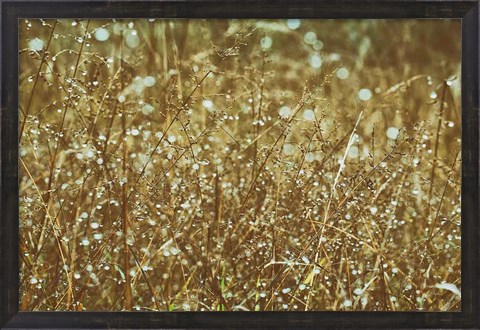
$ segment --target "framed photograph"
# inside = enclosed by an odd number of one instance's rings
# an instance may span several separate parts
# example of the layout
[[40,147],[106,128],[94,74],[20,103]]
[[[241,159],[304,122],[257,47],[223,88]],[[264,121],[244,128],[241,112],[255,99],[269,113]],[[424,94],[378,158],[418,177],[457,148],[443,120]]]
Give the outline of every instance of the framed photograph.
[[365,1],[176,0],[172,1],[2,1],[1,6],[1,137],[0,326],[7,328],[444,328],[479,329],[479,92],[479,1]]

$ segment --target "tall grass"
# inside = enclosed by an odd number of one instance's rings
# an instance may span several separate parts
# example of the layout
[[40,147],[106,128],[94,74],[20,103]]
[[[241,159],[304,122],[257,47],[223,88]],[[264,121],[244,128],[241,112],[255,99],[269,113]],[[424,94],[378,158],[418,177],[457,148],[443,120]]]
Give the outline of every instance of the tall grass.
[[20,22],[20,238],[22,310],[168,310],[172,311],[355,310],[422,311],[460,310],[460,162],[460,25],[458,21],[398,20],[66,20],[25,20]]

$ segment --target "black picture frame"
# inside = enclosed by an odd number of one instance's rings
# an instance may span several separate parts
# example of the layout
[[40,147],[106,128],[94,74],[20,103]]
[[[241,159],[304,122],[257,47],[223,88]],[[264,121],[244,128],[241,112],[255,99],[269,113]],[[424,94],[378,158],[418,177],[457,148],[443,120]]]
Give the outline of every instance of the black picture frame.
[[[375,1],[369,0],[229,0],[107,1],[24,1],[1,1],[1,97],[0,156],[1,160],[0,195],[0,326],[6,328],[273,328],[326,328],[445,328],[480,329],[479,257],[480,253],[479,200],[479,60],[479,33],[480,1],[406,0]],[[19,262],[18,249],[19,219],[18,176],[18,19],[23,18],[106,18],[110,17],[125,18],[268,18],[462,18],[462,220],[462,293],[461,312],[19,312]]]

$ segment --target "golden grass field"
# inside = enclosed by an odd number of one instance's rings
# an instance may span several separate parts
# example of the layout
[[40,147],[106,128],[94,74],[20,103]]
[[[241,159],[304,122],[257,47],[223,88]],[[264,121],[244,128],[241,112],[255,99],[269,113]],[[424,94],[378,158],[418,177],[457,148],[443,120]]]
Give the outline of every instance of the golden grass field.
[[461,144],[460,63],[460,20],[146,20],[20,20],[19,78],[20,278],[20,310],[151,311],[327,311],[460,311],[461,266],[460,195]]

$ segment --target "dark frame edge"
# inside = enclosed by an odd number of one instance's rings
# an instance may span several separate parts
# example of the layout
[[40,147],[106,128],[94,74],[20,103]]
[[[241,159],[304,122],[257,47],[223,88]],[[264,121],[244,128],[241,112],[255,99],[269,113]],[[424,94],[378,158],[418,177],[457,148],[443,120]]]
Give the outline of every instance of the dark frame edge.
[[[112,313],[90,312],[56,312],[54,316],[47,312],[18,312],[18,265],[18,210],[8,206],[18,204],[18,183],[11,179],[18,177],[18,153],[16,125],[18,118],[16,114],[18,86],[7,83],[16,80],[16,66],[6,64],[5,55],[8,49],[18,49],[18,40],[14,36],[17,31],[17,19],[22,16],[17,4],[24,4],[28,2],[0,1],[1,19],[1,62],[0,165],[0,215],[0,279],[2,286],[0,293],[0,328],[15,328],[96,327],[153,327],[158,324],[167,327],[183,327],[196,323],[200,327],[234,327],[240,325],[242,317],[234,317],[238,323],[229,323],[229,313],[187,313],[188,317],[171,313],[136,313],[130,314],[119,312]],[[462,227],[467,223],[469,230],[461,232],[469,239],[462,239],[462,251],[477,251],[469,254],[462,253],[462,313],[444,313],[436,319],[434,313],[397,313],[391,322],[397,327],[405,326],[401,320],[409,317],[418,322],[418,327],[436,328],[441,323],[453,328],[459,326],[465,329],[480,329],[480,315],[476,310],[480,305],[478,277],[480,270],[480,230],[478,222],[480,218],[479,197],[480,186],[479,177],[479,96],[480,92],[479,79],[480,75],[479,60],[480,47],[479,32],[480,6],[479,1],[457,1],[463,11],[468,3],[469,11],[462,18],[462,142],[467,141],[468,149],[462,149],[462,209],[467,206],[469,212],[462,221]],[[257,313],[255,317],[248,313],[236,312],[246,316],[244,326],[253,327],[252,321],[259,322],[254,326],[263,328],[274,325],[279,328],[287,326],[310,327],[321,324],[309,322],[302,323],[295,317],[282,317],[276,321],[273,313]],[[365,328],[365,323],[355,323],[359,318],[353,313],[332,312],[324,326],[332,328],[332,320],[338,320],[341,315],[351,317],[350,321],[339,321],[337,327]],[[386,320],[393,314],[373,313],[378,316],[378,327],[390,327]],[[167,7],[176,5],[188,7],[188,4],[197,4],[203,1],[164,1],[169,3]],[[112,3],[102,2],[95,2],[95,16],[103,6],[104,10],[111,9]],[[424,15],[432,18],[442,12],[433,10]],[[392,3],[405,5],[406,1],[379,1],[383,4]],[[451,7],[455,1],[428,1],[443,5],[449,2]],[[458,14],[459,8],[447,10],[442,13]],[[212,11],[212,17],[222,16],[217,9]],[[175,17],[178,13],[167,10],[168,16]],[[34,6],[45,2],[33,1],[29,4]],[[466,191],[474,194],[467,198],[463,198]],[[343,4],[353,4],[352,1],[339,0]],[[476,168],[463,166],[467,164],[477,164]],[[278,5],[292,6],[281,0]],[[288,12],[288,16],[293,17],[296,10]],[[254,1],[246,0],[253,3],[268,2],[258,0]],[[131,7],[131,3],[124,6],[123,11]],[[152,15],[165,12],[157,9]],[[210,317],[217,319],[209,322],[205,320]],[[372,6],[375,1],[364,1]],[[471,290],[466,290],[464,285],[469,285]],[[83,2],[71,2],[78,6]],[[202,11],[193,15],[202,15]],[[310,1],[313,6],[317,1]],[[149,320],[142,324],[142,319]],[[219,2],[206,0],[210,3]],[[237,5],[242,1],[236,0]],[[304,4],[308,2],[298,1]],[[469,86],[468,90],[463,86]]]
[[7,53],[9,49],[18,49],[18,38],[12,37],[17,30],[17,20],[13,12],[12,3],[1,2],[1,85],[0,98],[1,102],[0,123],[0,191],[1,195],[0,202],[0,280],[2,284],[2,289],[0,293],[0,327],[2,327],[19,312],[19,295],[18,291],[19,281],[18,235],[19,231],[18,222],[18,209],[10,206],[18,204],[18,182],[13,179],[18,177],[18,147],[16,143],[12,149],[12,141],[17,141],[17,127],[13,110],[17,108],[17,100],[18,88],[17,84],[11,84],[7,82],[16,81],[18,73],[15,66],[9,65]]
[[[479,178],[479,166],[480,162],[479,155],[479,120],[480,106],[479,102],[480,88],[479,82],[480,72],[480,22],[480,5],[478,2],[462,19],[462,150],[462,311],[476,329],[480,328],[480,315],[478,311],[480,299],[479,294],[478,274],[480,274],[480,230],[479,221],[480,217],[479,200],[480,183]],[[477,164],[476,168],[469,168],[463,165],[468,163]],[[477,251],[466,255],[465,251]],[[472,290],[465,290],[466,285]],[[464,213],[463,208],[469,211]],[[463,229],[468,226],[468,231]]]
[[[174,18],[319,18],[325,19],[386,18],[461,18],[477,4],[479,0],[297,0],[293,1],[289,0],[51,0],[2,0],[5,5],[11,7],[13,15],[19,18],[105,18],[112,16],[119,18],[153,18],[157,17]],[[115,15],[105,14],[114,9]],[[84,8],[88,2],[88,11]]]

